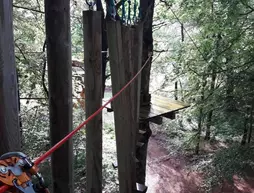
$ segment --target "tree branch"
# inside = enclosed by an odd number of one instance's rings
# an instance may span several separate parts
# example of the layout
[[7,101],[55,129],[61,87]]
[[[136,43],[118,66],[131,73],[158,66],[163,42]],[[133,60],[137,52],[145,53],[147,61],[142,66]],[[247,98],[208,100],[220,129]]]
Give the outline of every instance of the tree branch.
[[121,0],[116,4],[115,8],[116,6],[116,10],[118,10],[121,6],[123,2],[121,1],[124,1],[124,3],[128,0]]
[[248,3],[243,2],[243,0],[240,0],[240,1],[242,4],[243,5],[250,9],[250,10],[254,11],[254,8],[247,4]]
[[21,6],[15,5],[13,3],[13,7],[17,8],[31,11],[39,13],[44,14],[45,12],[31,8],[29,8]]
[[44,42],[43,49],[42,50],[45,54],[43,58],[43,65],[42,80],[42,84],[44,91],[46,94],[47,98],[49,98],[49,93],[45,83],[45,79],[46,69],[46,39]]

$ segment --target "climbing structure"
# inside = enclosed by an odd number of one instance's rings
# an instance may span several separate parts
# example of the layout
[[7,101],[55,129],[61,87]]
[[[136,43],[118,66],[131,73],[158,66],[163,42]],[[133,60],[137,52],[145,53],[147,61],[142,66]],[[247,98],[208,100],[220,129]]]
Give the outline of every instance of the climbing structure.
[[[140,78],[137,78],[130,87],[127,88],[113,103],[114,107],[115,127],[117,150],[118,170],[119,178],[120,192],[133,192],[136,188],[136,167],[137,161],[135,152],[136,150],[136,137],[138,129],[139,99],[139,94],[138,89],[140,85]],[[141,66],[142,48],[142,31],[143,27],[141,23],[131,26],[127,26],[119,21],[108,20],[107,24],[108,42],[109,47],[110,63],[111,70],[112,88],[113,94],[116,94],[137,72]]]
[[[169,100],[168,98],[154,95],[150,95],[150,103],[144,103],[140,96],[141,91],[140,88],[140,77],[138,77],[129,88],[124,91],[112,104],[107,106],[108,111],[114,111],[116,140],[117,148],[117,162],[113,163],[113,167],[118,169],[120,192],[122,193],[133,192],[146,192],[147,188],[144,184],[138,182],[138,175],[139,167],[145,167],[141,160],[142,158],[141,154],[143,146],[147,146],[148,140],[151,134],[148,130],[139,130],[139,124],[143,122],[153,122],[158,124],[162,124],[162,117],[174,119],[176,112],[189,106],[177,100]],[[146,65],[150,58],[143,64],[142,64],[143,22],[135,15],[137,7],[135,0],[134,3],[134,7],[133,16],[131,16],[130,1],[127,1],[128,4],[122,3],[122,13],[121,17],[115,17],[107,21],[107,26],[109,53],[111,71],[112,87],[113,95],[119,91],[137,72],[141,67]],[[109,10],[114,10],[114,8],[110,8]],[[110,16],[114,15],[113,13],[109,14]],[[125,8],[127,4],[127,9]]]

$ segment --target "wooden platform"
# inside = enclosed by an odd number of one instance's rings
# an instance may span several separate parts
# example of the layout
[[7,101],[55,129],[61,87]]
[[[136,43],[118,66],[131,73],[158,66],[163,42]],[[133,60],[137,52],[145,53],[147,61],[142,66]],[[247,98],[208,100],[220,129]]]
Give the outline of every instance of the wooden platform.
[[[169,99],[169,98],[151,94],[151,104],[146,106],[142,106],[140,109],[140,121],[149,121],[153,122],[157,124],[161,124],[162,122],[162,117],[173,119],[175,118],[175,113],[180,110],[184,109],[190,106],[190,105],[184,103],[179,101]],[[110,103],[107,107],[106,107],[109,112],[113,111],[113,110]],[[106,104],[104,103],[108,100],[106,99],[104,99],[103,103]]]

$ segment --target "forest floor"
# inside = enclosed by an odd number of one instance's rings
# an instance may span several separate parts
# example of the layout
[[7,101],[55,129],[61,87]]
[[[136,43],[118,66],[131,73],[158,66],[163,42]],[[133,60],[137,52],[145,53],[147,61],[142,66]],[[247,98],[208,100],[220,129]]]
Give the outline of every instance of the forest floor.
[[[147,193],[200,193],[205,192],[200,190],[202,182],[202,173],[191,171],[187,169],[190,162],[189,157],[179,153],[172,155],[170,154],[169,149],[162,147],[162,141],[160,141],[160,134],[158,137],[157,135],[150,138],[148,149],[147,177],[146,183],[149,187]],[[240,179],[234,176],[234,185],[229,185],[228,183],[224,183],[222,187],[213,189],[213,193],[254,193],[254,178],[250,178],[247,180]]]
[[148,152],[147,175],[147,182],[146,182],[149,187],[148,189],[148,193],[197,193],[199,187],[201,183],[201,179],[200,175],[193,172],[189,172],[185,170],[186,163],[183,156],[179,155],[171,155],[173,156],[168,155],[168,150],[162,147],[156,138],[152,137],[149,142]]
[[[196,166],[202,161],[202,159],[208,155],[213,155],[216,151],[227,147],[227,144],[219,142],[211,144],[202,144],[201,155],[197,156],[193,155],[193,153],[189,151],[182,151],[182,149],[175,140],[174,135],[170,137],[166,133],[169,131],[165,131],[166,126],[160,126],[156,125],[151,127],[152,128],[153,134],[149,141],[148,148],[147,173],[146,185],[149,187],[147,193],[205,193],[199,188],[202,186],[204,178],[204,174],[195,170]],[[233,177],[234,184],[223,183],[223,186],[214,188],[213,193],[254,193],[254,175],[252,175],[247,179],[241,179],[236,176]],[[114,124],[113,113],[109,113],[104,110],[104,123],[107,128],[104,135],[105,139],[102,139],[108,144],[104,146],[103,152],[110,163],[116,159],[116,151],[113,126]],[[111,181],[109,187],[113,186]],[[178,134],[181,131],[176,130]],[[107,192],[112,192],[112,188],[111,191],[104,191]],[[117,173],[115,173],[116,177],[117,179]],[[171,131],[172,134],[175,131]]]

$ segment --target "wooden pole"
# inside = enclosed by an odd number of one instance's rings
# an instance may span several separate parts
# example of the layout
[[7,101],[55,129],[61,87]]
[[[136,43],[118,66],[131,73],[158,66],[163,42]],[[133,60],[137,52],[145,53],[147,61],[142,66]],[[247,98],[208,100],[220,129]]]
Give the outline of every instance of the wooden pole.
[[[131,98],[130,87],[129,87],[119,95],[114,101],[114,111],[115,127],[117,150],[118,170],[120,190],[120,193],[129,193],[134,191],[136,182],[135,179],[135,151],[134,147],[135,141],[135,136],[136,132],[133,133],[132,126],[133,119],[132,115]],[[112,83],[112,90],[114,95],[127,83],[131,76],[130,71],[128,64],[128,60],[130,56],[130,49],[129,51],[130,43],[126,40],[130,40],[128,36],[130,32],[128,28],[123,28],[123,33],[122,31],[120,21],[107,21],[107,30],[109,51]]]
[[17,79],[15,61],[14,49],[13,26],[13,17],[12,0],[1,0],[0,3],[0,155],[9,151],[19,151],[21,146],[19,122],[18,113],[18,94]]
[[[143,25],[144,24],[140,23],[139,24],[132,26],[132,40],[131,38],[132,43],[131,52],[131,58],[130,69],[132,76],[133,77],[140,69],[142,65],[142,51],[143,31]],[[138,130],[139,126],[138,127],[139,122],[140,106],[140,98],[141,80],[141,76],[138,76],[135,81],[132,87],[131,87],[133,94],[133,100],[131,100],[135,103],[133,105],[134,109],[133,113],[132,113],[136,120],[136,129],[135,129],[138,134]]]
[[[134,192],[136,189],[136,137],[138,130],[140,88],[140,76],[114,101],[114,108],[115,126],[117,150],[118,168],[120,191],[122,193]],[[143,28],[139,26],[138,27],[122,26],[118,20],[117,22],[111,21],[107,21],[107,27],[111,73],[113,94],[116,94],[137,72],[141,68],[142,54],[142,40]]]
[[[70,21],[70,0],[63,0],[59,1],[45,0],[45,15],[46,31],[47,53],[49,87],[50,120],[51,145],[54,145],[67,135],[68,133],[72,131],[72,75],[71,44]],[[73,193],[73,155],[72,140],[68,140],[64,145],[54,152],[51,158],[52,163],[53,191],[55,193]]]
[[[84,45],[84,53],[85,75],[85,92],[86,116],[88,117],[101,107],[102,103],[102,66],[101,45],[102,41],[101,40],[102,36],[101,29],[101,11],[83,11]],[[98,193],[102,192],[102,113],[100,113],[92,120],[86,125],[86,181],[87,187],[86,189],[87,193]]]

